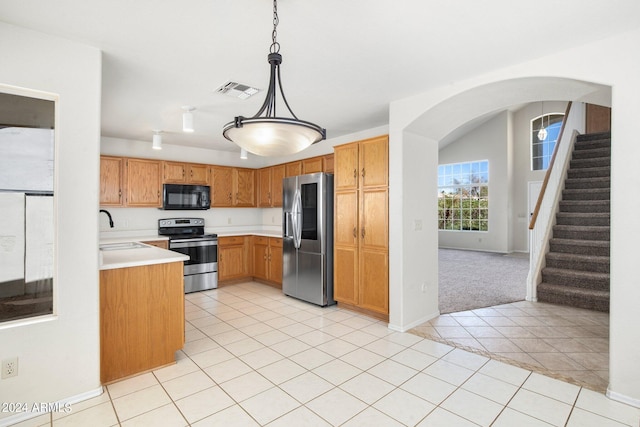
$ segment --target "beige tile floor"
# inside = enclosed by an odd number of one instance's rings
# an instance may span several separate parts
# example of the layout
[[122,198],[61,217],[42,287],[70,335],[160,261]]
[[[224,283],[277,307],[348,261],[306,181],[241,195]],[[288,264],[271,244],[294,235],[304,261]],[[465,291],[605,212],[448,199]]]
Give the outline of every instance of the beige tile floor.
[[413,334],[393,332],[384,323],[337,307],[321,308],[284,296],[279,290],[255,283],[245,283],[186,296],[187,342],[176,364],[109,385],[103,395],[73,406],[70,414],[47,414],[22,424],[32,426],[258,426],[478,426],[638,426],[640,410],[607,399],[603,394]]
[[514,362],[521,367],[588,387],[596,391],[605,392],[608,382],[609,346],[609,314],[605,313],[544,303],[521,301],[509,304],[443,315],[412,330],[419,335],[505,361]]

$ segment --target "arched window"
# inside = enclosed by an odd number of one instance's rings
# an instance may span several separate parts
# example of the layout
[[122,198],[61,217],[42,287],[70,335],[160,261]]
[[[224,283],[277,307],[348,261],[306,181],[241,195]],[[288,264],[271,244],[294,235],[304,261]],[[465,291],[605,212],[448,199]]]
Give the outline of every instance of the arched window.
[[551,113],[542,115],[531,120],[531,126],[530,130],[531,140],[531,170],[547,170],[550,160],[558,138],[564,116],[562,113]]

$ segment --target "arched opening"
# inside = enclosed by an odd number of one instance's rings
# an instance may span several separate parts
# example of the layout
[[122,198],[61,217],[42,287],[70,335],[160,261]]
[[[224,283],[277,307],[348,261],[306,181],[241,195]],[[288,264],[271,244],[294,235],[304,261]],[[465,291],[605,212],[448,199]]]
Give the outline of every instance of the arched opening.
[[[523,209],[521,202],[515,203],[518,194],[524,190],[516,185],[514,178],[523,166],[514,162],[512,156],[518,142],[514,132],[515,122],[526,116],[525,149],[528,154],[524,168],[531,170],[530,149],[530,120],[540,114],[540,103],[576,101],[611,106],[611,88],[598,84],[562,78],[541,77],[506,80],[476,87],[433,102],[429,108],[396,133],[402,140],[402,170],[401,174],[403,209],[401,221],[405,228],[395,236],[401,237],[399,258],[393,253],[399,242],[391,244],[391,259],[400,262],[402,290],[392,290],[393,296],[400,304],[392,306],[392,321],[397,318],[393,313],[393,308],[399,308],[407,329],[438,311],[437,303],[438,289],[429,291],[429,285],[438,282],[437,265],[433,260],[420,263],[420,257],[408,254],[412,247],[425,246],[430,257],[437,257],[438,233],[436,226],[421,235],[410,231],[412,218],[421,217],[437,217],[437,184],[436,180],[438,161],[442,150],[481,128],[500,122],[505,134],[502,146],[504,164],[497,175],[490,171],[491,183],[501,183],[497,188],[490,186],[489,194],[505,193],[504,200],[492,207],[492,198],[489,204],[489,219],[497,211],[498,228],[489,223],[489,230],[496,231],[494,252],[510,252],[514,245],[514,238],[527,224],[528,216],[520,217],[518,209]],[[416,162],[406,160],[417,155],[430,158],[428,168],[434,168],[431,172],[418,171]],[[434,182],[428,183],[428,178],[420,185],[408,182],[413,176],[432,177]],[[479,147],[474,147],[469,143],[466,148],[477,150],[475,158],[462,159],[468,161],[484,158]],[[426,197],[427,202],[419,206],[412,206],[405,201]],[[426,284],[421,287],[411,286],[416,282]],[[425,307],[419,309],[416,300],[420,301]],[[526,115],[518,113],[530,110]],[[408,319],[415,319],[414,324]],[[532,112],[537,108],[537,114]]]

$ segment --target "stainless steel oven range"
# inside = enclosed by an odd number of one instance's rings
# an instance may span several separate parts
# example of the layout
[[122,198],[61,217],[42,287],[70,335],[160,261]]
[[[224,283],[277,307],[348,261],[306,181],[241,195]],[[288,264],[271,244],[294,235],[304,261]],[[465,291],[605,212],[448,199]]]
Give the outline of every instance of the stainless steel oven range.
[[217,266],[218,254],[218,241],[217,234],[204,234],[204,218],[167,218],[158,220],[158,235],[169,236],[169,250],[188,255],[190,259],[184,262],[184,279],[185,293],[217,288],[218,270]]

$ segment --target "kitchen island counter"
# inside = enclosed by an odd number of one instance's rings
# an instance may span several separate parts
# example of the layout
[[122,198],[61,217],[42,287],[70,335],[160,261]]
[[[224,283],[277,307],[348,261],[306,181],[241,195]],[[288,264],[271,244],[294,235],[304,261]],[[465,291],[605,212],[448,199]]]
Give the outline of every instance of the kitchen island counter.
[[138,243],[131,248],[123,248],[113,249],[114,245],[118,245],[118,243],[137,242],[133,240],[114,242],[101,241],[101,245],[106,249],[100,249],[100,270],[106,270],[131,267],[176,262],[178,261],[183,262],[190,258],[186,255],[172,251],[141,243]]

